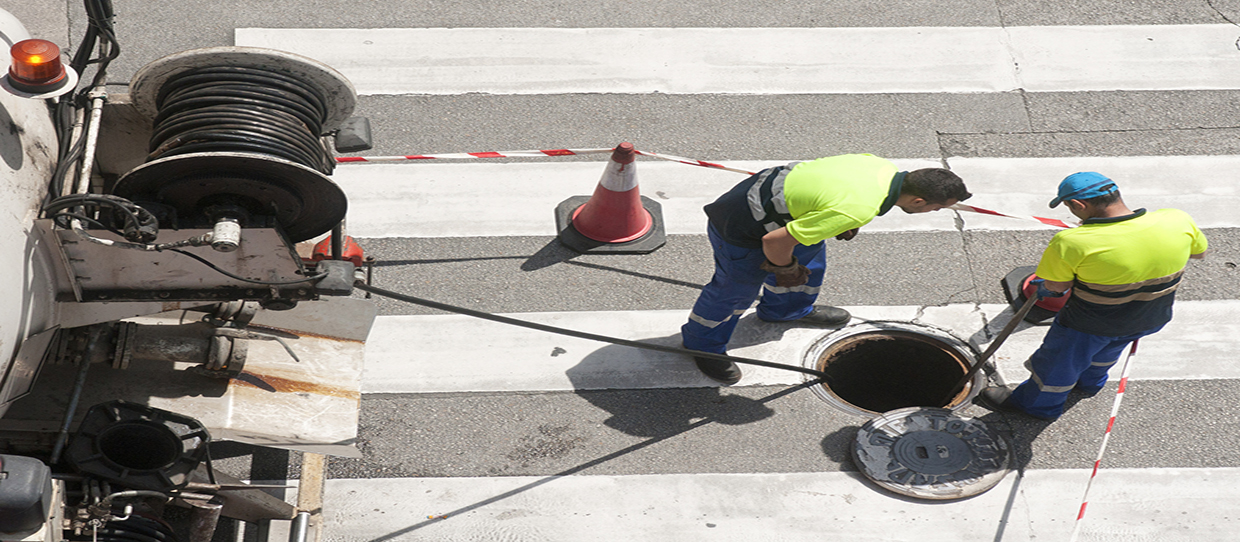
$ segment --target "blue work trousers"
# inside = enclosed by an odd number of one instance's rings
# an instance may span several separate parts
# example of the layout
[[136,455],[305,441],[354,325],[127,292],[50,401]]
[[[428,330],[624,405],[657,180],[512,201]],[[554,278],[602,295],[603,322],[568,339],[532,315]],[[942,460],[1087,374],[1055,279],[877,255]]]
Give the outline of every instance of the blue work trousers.
[[715,271],[711,282],[705,285],[694,306],[688,322],[682,326],[682,337],[685,348],[714,353],[724,353],[740,316],[761,295],[757,310],[758,317],[766,321],[785,321],[798,319],[810,313],[823,281],[825,266],[825,253],[823,241],[809,246],[797,244],[793,252],[800,263],[808,268],[810,274],[806,285],[791,287],[776,287],[774,275],[758,268],[766,259],[762,250],[739,247],[725,242],[712,225],[708,227],[708,236],[714,252]]
[[1117,361],[1126,346],[1135,340],[1159,331],[1162,326],[1136,334],[1119,337],[1099,336],[1078,331],[1061,325],[1056,321],[1050,327],[1040,347],[1030,358],[1031,377],[1015,389],[1008,402],[1033,416],[1046,419],[1055,419],[1062,415],[1069,391],[1075,388],[1087,394],[1095,394],[1103,388],[1107,380],[1109,370]]

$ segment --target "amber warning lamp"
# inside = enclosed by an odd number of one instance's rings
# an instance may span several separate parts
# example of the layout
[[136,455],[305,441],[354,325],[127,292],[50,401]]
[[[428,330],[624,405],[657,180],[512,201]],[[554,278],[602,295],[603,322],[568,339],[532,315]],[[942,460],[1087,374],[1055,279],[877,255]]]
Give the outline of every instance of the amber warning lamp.
[[15,43],[11,48],[11,63],[3,85],[6,90],[20,96],[34,98],[51,98],[70,91],[77,79],[75,72],[65,68],[61,61],[60,48],[50,41],[39,39],[28,39]]

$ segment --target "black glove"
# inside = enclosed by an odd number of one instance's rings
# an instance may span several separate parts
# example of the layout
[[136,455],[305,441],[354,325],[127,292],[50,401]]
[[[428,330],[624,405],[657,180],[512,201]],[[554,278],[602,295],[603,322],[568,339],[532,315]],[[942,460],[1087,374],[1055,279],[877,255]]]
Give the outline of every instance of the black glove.
[[851,240],[853,238],[858,234],[860,228],[855,228],[850,230],[846,231],[835,236],[835,239],[845,241]]
[[791,262],[784,266],[779,266],[772,264],[768,259],[760,265],[760,269],[774,274],[776,279],[777,286],[784,287],[791,287],[803,285],[808,281],[810,271],[804,266],[799,264],[797,258],[793,256]]

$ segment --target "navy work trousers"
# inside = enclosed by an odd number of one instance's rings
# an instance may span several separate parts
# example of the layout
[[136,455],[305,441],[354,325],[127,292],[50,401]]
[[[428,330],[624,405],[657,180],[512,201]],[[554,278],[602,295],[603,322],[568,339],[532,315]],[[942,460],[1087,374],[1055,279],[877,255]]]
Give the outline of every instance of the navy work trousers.
[[1061,325],[1056,320],[1050,327],[1040,347],[1030,358],[1031,377],[1016,388],[1009,400],[1011,404],[1033,416],[1045,419],[1057,419],[1063,412],[1068,393],[1075,388],[1092,395],[1102,389],[1107,380],[1109,370],[1117,361],[1126,346],[1135,340],[1159,331],[1163,325],[1140,333],[1119,337],[1110,337],[1085,333]]
[[688,322],[682,326],[682,337],[685,348],[712,353],[724,353],[740,316],[761,295],[757,310],[758,318],[767,321],[785,321],[799,319],[811,312],[822,283],[825,269],[825,251],[823,241],[809,246],[797,244],[793,252],[801,265],[805,265],[810,272],[806,285],[791,287],[776,286],[774,275],[758,268],[766,259],[762,250],[745,248],[730,244],[724,241],[713,226],[708,226],[708,234],[714,253],[715,271],[711,282],[705,285],[694,306]]

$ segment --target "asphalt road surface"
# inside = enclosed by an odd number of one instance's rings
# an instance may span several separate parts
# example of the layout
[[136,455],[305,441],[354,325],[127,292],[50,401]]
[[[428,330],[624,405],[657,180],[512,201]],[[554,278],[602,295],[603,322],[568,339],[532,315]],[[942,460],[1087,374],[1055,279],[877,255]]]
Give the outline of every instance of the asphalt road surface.
[[[600,149],[631,141],[637,149],[748,169],[842,153],[871,152],[907,167],[946,166],[960,173],[976,195],[966,203],[1019,217],[1002,219],[968,212],[879,217],[852,242],[828,241],[828,272],[819,303],[850,308],[854,325],[888,320],[944,331],[984,350],[1012,313],[999,281],[1016,267],[1033,265],[1055,228],[1024,217],[1072,218],[1045,205],[1065,174],[1094,169],[1115,178],[1132,208],[1179,207],[1196,217],[1210,239],[1211,254],[1189,264],[1172,326],[1143,342],[1079,532],[1080,540],[1234,540],[1240,523],[1239,371],[1233,363],[1240,346],[1240,77],[1240,1],[1026,2],[983,0],[803,3],[490,1],[486,2],[116,2],[116,26],[123,53],[110,70],[111,91],[119,93],[142,65],[185,48],[261,44],[318,58],[348,76],[361,93],[355,114],[370,118],[376,144],[367,157],[552,149]],[[1114,401],[1115,383],[1094,398],[1072,397],[1067,414],[1054,424],[963,404],[956,414],[978,419],[1010,441],[1010,472],[989,491],[967,499],[935,501],[895,494],[863,477],[850,451],[869,417],[834,407],[799,374],[749,366],[740,384],[724,389],[698,374],[688,358],[513,328],[377,297],[380,316],[368,341],[357,459],[329,459],[323,538],[330,540],[1046,540],[1069,540]],[[745,176],[643,156],[636,164],[642,194],[663,204],[667,245],[645,255],[577,254],[557,241],[553,208],[568,197],[593,193],[607,154],[564,158],[449,160],[343,164],[334,176],[350,196],[349,232],[376,261],[375,286],[443,303],[671,347],[712,265],[701,206]],[[827,331],[765,322],[743,315],[732,345],[736,355],[799,365]],[[37,34],[66,44],[80,39],[86,18],[76,2],[0,0]],[[219,442],[217,456],[247,457],[251,480],[297,479],[298,456]],[[1014,384],[1029,375],[1022,365],[1047,328],[1023,324],[996,355],[1000,379]]]

